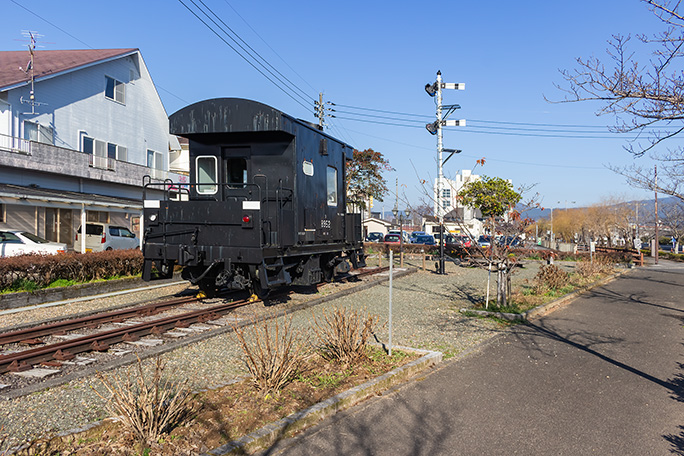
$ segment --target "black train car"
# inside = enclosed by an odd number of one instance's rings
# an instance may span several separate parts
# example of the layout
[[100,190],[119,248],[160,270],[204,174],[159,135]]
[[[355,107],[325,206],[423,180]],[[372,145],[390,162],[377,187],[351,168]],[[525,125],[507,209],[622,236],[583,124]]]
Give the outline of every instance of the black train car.
[[260,103],[239,98],[223,98],[203,101],[186,107],[170,116],[170,133],[188,138],[190,157],[190,185],[147,183],[145,189],[164,187],[167,196],[161,201],[144,199],[144,256],[143,279],[147,281],[169,276],[175,264],[183,266],[183,277],[208,292],[224,287],[235,289],[248,289],[260,294],[280,285],[310,285],[331,279],[335,271],[349,269],[348,259],[354,267],[364,265],[360,214],[347,214],[346,209],[345,180],[346,161],[352,158],[352,147],[318,130],[315,126]]

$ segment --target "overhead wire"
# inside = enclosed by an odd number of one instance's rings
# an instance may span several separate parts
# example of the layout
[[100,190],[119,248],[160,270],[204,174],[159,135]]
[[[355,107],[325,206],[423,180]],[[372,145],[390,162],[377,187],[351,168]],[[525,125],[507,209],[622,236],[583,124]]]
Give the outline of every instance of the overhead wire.
[[277,57],[314,92],[318,91],[287,62],[284,58],[280,56],[278,52],[270,46],[266,40],[252,27],[228,1],[229,0],[223,0],[233,11],[247,26]]
[[[241,53],[232,45],[218,32],[213,28],[182,0],[177,0],[213,33],[259,73],[291,99],[307,110],[311,110],[311,106],[304,103],[297,98],[297,96],[301,97],[301,95],[286,89],[276,82],[257,66],[257,64],[246,57]],[[231,37],[214,21],[209,16],[208,19],[215,23],[218,28],[232,40],[235,41],[235,39]],[[189,0],[206,16],[208,16],[197,5],[193,0]],[[306,101],[314,101],[312,100],[305,100]],[[274,79],[278,79],[276,76]]]
[[[300,94],[305,101],[309,101],[313,99],[310,94],[308,94],[284,75],[267,60],[257,51],[251,46],[210,8],[205,4],[203,0],[198,0],[214,17],[220,21],[222,25],[231,32],[239,42],[232,38],[230,34],[226,33],[233,41],[237,45],[252,58],[257,62],[261,61],[263,64],[260,63],[271,75],[279,79],[279,81]],[[190,0],[196,5],[194,0]],[[249,50],[245,49],[245,45]],[[212,20],[217,26],[216,22]],[[240,43],[244,44],[243,47]]]
[[[22,5],[15,0],[9,0],[13,3],[43,21],[75,40],[82,44],[86,47],[90,49],[95,49],[94,47],[78,38],[67,31],[41,16],[33,11]],[[163,87],[157,83],[155,83],[155,87],[156,87],[171,95],[184,103],[188,104],[190,103],[174,93]]]
[[[535,162],[525,162],[492,158],[487,158],[487,162],[498,162],[529,166],[576,169],[597,170],[603,170],[606,168],[602,167],[581,166],[561,164],[563,165]],[[423,150],[434,152],[435,148],[431,148],[394,140],[354,130],[349,130],[349,131],[366,136],[388,142]],[[475,156],[464,153],[458,154],[463,157],[467,157],[477,159],[482,158],[479,156]]]

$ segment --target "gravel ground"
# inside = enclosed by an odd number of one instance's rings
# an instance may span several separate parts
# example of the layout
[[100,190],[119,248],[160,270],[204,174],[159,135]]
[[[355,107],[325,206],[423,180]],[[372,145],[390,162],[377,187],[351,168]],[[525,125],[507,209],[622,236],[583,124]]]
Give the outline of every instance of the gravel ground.
[[[393,344],[442,351],[447,357],[456,355],[506,330],[505,326],[491,320],[462,317],[458,310],[484,298],[487,276],[485,270],[458,267],[447,263],[447,275],[438,275],[430,271],[419,271],[393,281]],[[28,438],[34,438],[50,432],[60,432],[80,427],[105,417],[104,402],[95,392],[105,393],[100,381],[94,378],[86,378],[44,391],[0,403],[0,434],[7,433],[13,444]],[[162,355],[167,363],[167,372],[177,379],[189,379],[193,389],[213,388],[227,383],[246,374],[240,359],[241,354],[232,334],[224,334]],[[386,344],[388,337],[388,306],[389,284],[385,282],[371,288],[337,299],[330,299],[317,307],[292,313],[292,326],[309,333],[313,314],[320,316],[325,309],[342,306],[365,311],[379,316],[381,326],[376,333],[379,341]],[[146,292],[63,306],[0,317],[0,328],[53,317],[57,315],[92,310],[91,305],[101,309],[120,306],[126,302],[141,302],[152,297]],[[514,286],[523,284],[534,277],[539,267],[538,262],[528,262],[513,275]],[[184,290],[184,286],[162,288],[156,293],[166,295]],[[406,266],[421,268],[422,261],[409,261]],[[572,269],[574,264],[558,262],[566,269]],[[121,375],[127,370],[122,367],[116,374]],[[332,292],[325,288],[321,294]]]
[[182,293],[198,289],[187,282],[179,284],[122,294],[116,296],[105,298],[94,297],[94,299],[68,303],[69,304],[41,307],[28,307],[20,312],[14,312],[21,309],[11,309],[0,311],[0,332],[19,326],[23,326],[30,323],[53,321],[76,314],[98,311],[113,310],[117,308],[139,304],[148,303],[153,300],[164,299]]

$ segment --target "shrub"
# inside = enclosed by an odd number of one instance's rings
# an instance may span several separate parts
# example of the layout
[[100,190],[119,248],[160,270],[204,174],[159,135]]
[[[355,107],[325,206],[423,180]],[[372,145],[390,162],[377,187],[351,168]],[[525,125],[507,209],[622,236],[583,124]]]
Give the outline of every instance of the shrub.
[[576,271],[579,276],[583,278],[589,278],[598,274],[606,274],[612,272],[613,263],[609,257],[605,256],[597,256],[593,260],[593,262],[586,260],[579,261],[576,266]]
[[547,290],[559,290],[566,286],[569,282],[569,274],[553,264],[542,265],[535,278],[535,290],[538,294],[542,294]]
[[110,398],[105,398],[95,391],[101,397],[107,400],[107,410],[114,417],[120,417],[122,426],[134,435],[141,444],[150,444],[157,441],[162,434],[172,429],[189,416],[193,408],[189,389],[187,387],[187,380],[175,382],[161,378],[165,367],[161,358],[157,357],[153,374],[150,380],[145,375],[142,362],[139,358],[134,375],[129,368],[127,374],[123,379],[113,375],[111,379],[98,372],[97,376],[102,382],[110,394]]
[[114,250],[102,252],[93,252],[84,254],[70,253],[62,255],[25,255],[0,259],[0,289],[14,289],[32,282],[38,288],[44,288],[54,281],[59,280],[82,282],[119,276],[127,276],[140,274],[142,270],[143,260],[141,252],[135,248],[130,250]]
[[258,317],[255,312],[254,324],[243,327],[233,326],[234,332],[244,353],[243,360],[252,377],[252,381],[256,389],[266,395],[280,391],[284,386],[295,378],[302,364],[304,346],[300,334],[292,329],[291,322],[292,317],[285,317],[282,322],[277,318]]
[[323,322],[319,323],[315,316],[313,328],[316,335],[319,348],[324,358],[347,364],[353,364],[367,356],[367,348],[369,339],[378,323],[378,316],[363,315],[359,312],[343,308],[334,308],[331,316],[323,311]]

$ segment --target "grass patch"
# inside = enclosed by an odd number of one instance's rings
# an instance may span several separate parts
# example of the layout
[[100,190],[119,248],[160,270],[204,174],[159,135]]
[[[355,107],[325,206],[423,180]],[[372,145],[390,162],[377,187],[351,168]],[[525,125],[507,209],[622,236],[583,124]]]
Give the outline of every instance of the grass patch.
[[116,275],[110,277],[81,282],[72,280],[63,279],[59,279],[52,282],[45,287],[41,287],[34,281],[23,279],[18,280],[9,287],[2,290],[0,290],[0,294],[7,294],[25,292],[32,292],[44,289],[48,289],[95,283],[104,282],[129,278],[139,278],[141,275],[129,276]]

